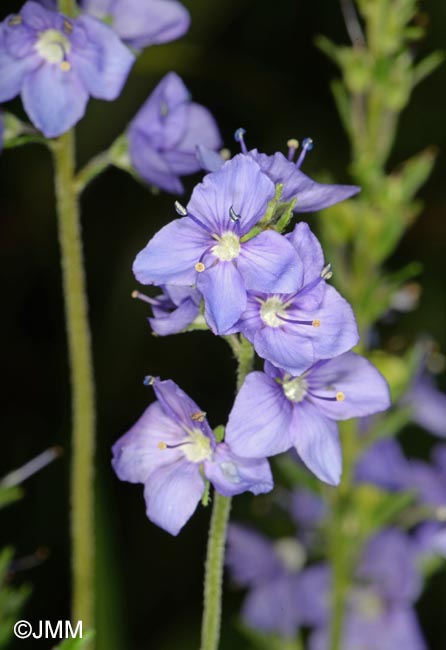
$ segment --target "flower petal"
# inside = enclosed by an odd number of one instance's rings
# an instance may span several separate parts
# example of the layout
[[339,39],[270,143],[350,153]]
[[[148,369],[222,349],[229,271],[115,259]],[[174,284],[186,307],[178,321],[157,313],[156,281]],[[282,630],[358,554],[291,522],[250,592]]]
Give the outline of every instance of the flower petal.
[[0,76],[1,80],[0,89],[0,102],[5,102],[12,99],[21,92],[22,86],[25,78],[32,69],[40,64],[40,60],[36,57],[17,58],[9,53],[6,48],[5,39],[6,26],[0,24]]
[[307,378],[312,392],[327,397],[333,396],[333,391],[342,392],[346,398],[342,401],[330,401],[314,399],[314,403],[320,411],[330,418],[340,420],[370,415],[387,409],[391,406],[390,394],[387,382],[378,370],[365,358],[352,352],[347,352],[327,361],[317,364],[308,374]]
[[314,474],[321,480],[331,485],[339,485],[342,465],[341,450],[337,423],[323,416],[310,402],[304,401],[295,407],[290,430],[294,445],[301,459]]
[[200,184],[195,187],[187,209],[203,222],[213,229],[216,234],[221,234],[226,231],[233,230],[234,225],[230,217],[230,207],[241,217],[239,222],[241,234],[247,233],[261,218],[265,213],[269,201],[274,197],[275,191],[273,183],[260,169],[256,162],[243,154],[239,154],[224,164],[221,170],[208,174]]
[[220,443],[217,447],[212,460],[204,460],[205,474],[219,493],[225,496],[233,496],[250,490],[254,495],[265,493],[271,491],[274,485],[270,467],[268,461],[264,459],[254,459],[242,458],[234,454],[226,443]]
[[179,461],[161,467],[151,475],[145,486],[144,494],[147,508],[147,516],[151,521],[171,534],[176,536],[195,511],[204,491],[205,484],[200,472],[198,464],[188,462],[184,460]]
[[240,254],[237,259],[237,265],[242,275],[247,290],[260,291],[267,293],[291,293],[296,291],[302,286],[303,274],[303,267],[300,259],[293,246],[279,233],[271,231],[264,231],[254,238],[242,244]]
[[[315,359],[313,349],[312,341],[303,335],[289,331],[282,327],[277,328],[265,327],[255,333],[254,340],[254,345],[259,356],[269,361],[273,364],[287,371],[295,376],[299,375],[313,365]],[[311,326],[301,326],[307,330],[311,329]]]
[[254,587],[248,594],[242,607],[242,617],[245,623],[252,628],[266,632],[279,634],[283,638],[289,638],[294,637],[301,623],[301,615],[298,582],[300,577],[292,574],[278,575],[275,579]]
[[139,128],[130,128],[128,132],[129,153],[132,164],[139,176],[148,183],[165,191],[174,194],[181,194],[185,191],[182,182],[171,169],[165,158],[163,153],[156,151],[151,145],[149,138]]
[[287,450],[292,446],[289,430],[292,414],[292,406],[285,396],[280,386],[274,381],[261,372],[253,372],[247,376],[236,398],[228,420],[225,437],[226,441],[234,452],[241,456],[249,458],[261,458],[277,454]]
[[149,406],[133,427],[114,444],[112,464],[115,471],[120,480],[136,483],[145,483],[149,476],[158,468],[176,461],[182,458],[182,453],[177,449],[160,449],[157,444],[162,441],[170,445],[175,445],[184,438],[184,432],[178,423],[163,411],[160,404],[156,402]]
[[[194,426],[194,421],[192,416],[202,412],[200,408],[176,383],[171,380],[162,381],[156,378],[153,380],[153,389],[165,413],[175,420],[190,428]],[[210,434],[213,438],[206,420],[203,421],[199,423],[204,433]]]
[[23,83],[22,96],[24,108],[34,125],[41,130],[46,137],[51,138],[56,137],[67,131],[83,117],[88,99],[88,94],[74,70],[64,71],[55,65],[44,64],[40,67],[26,76]]
[[228,543],[226,557],[226,563],[233,578],[240,586],[248,586],[257,584],[273,578],[281,569],[281,564],[271,541],[266,537],[251,529],[231,523],[228,530]]
[[[143,48],[151,45],[167,43],[180,37],[186,33],[190,24],[190,16],[188,11],[181,3],[174,0],[132,0],[117,1],[113,8],[113,27],[122,39],[136,48]],[[90,0],[89,5],[94,4],[98,0]]]
[[303,271],[304,275],[303,284],[307,285],[311,282],[320,277],[320,274],[324,266],[324,254],[320,242],[311,231],[307,223],[300,221],[295,227],[293,231],[286,236],[297,252],[303,264]]
[[197,275],[195,265],[209,245],[209,236],[191,221],[187,216],[173,221],[165,226],[151,239],[147,245],[137,256],[133,265],[133,271],[137,280],[143,284],[155,284],[159,285],[171,283],[181,285],[194,285]]
[[221,261],[198,274],[197,287],[202,294],[205,302],[205,318],[214,333],[219,334],[225,333],[240,317],[246,305],[246,292],[241,275],[232,262],[225,262]]
[[192,323],[199,314],[200,310],[199,308],[192,299],[186,299],[175,309],[170,313],[166,313],[163,316],[154,318],[154,317],[148,319],[153,330],[155,332],[160,336],[172,335],[180,332]]
[[201,168],[208,172],[215,172],[221,169],[225,161],[222,158],[219,153],[203,145],[198,145],[196,154]]
[[134,55],[130,51],[121,41],[115,32],[109,27],[100,21],[88,16],[84,15],[76,20],[75,29],[84,29],[88,40],[81,46],[72,48],[70,59],[85,87],[92,96],[100,99],[113,100],[119,96],[135,59]]
[[296,197],[297,199],[294,211],[299,212],[314,212],[328,207],[351,197],[360,191],[359,187],[347,185],[320,184],[311,179],[298,169],[294,163],[289,161],[279,152],[271,156],[260,154],[255,150],[249,153],[259,163],[262,170],[276,183],[284,183],[284,189],[281,197],[281,201],[289,201]]

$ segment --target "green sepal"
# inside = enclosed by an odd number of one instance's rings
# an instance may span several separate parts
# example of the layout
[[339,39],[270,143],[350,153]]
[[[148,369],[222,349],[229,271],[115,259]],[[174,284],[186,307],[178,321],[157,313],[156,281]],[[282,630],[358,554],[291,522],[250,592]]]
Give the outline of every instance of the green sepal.
[[22,498],[23,492],[21,488],[17,486],[9,487],[4,487],[0,486],[0,509],[5,507],[17,501]]
[[219,425],[214,429],[214,433],[217,443],[221,443],[224,439],[225,431],[225,426],[223,425]]

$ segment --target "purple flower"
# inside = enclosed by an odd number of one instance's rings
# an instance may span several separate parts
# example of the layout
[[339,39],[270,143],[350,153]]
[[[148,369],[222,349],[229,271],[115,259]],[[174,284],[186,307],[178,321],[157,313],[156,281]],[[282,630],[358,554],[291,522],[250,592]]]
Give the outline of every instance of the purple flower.
[[404,455],[400,445],[395,439],[389,438],[390,439],[379,440],[363,453],[356,465],[355,474],[357,482],[369,483],[390,491],[399,491],[404,489],[407,485],[408,472],[409,468],[408,461]]
[[246,457],[261,458],[284,452],[294,446],[301,459],[318,478],[332,485],[337,485],[340,479],[342,463],[337,421],[366,415],[387,409],[390,404],[389,390],[386,381],[373,365],[364,358],[352,352],[348,352],[333,359],[319,362],[299,376],[293,376],[265,362],[265,372],[253,372],[248,375],[236,399],[230,415],[226,432],[226,440],[235,452]]
[[150,298],[138,292],[132,293],[133,297],[138,298],[152,306],[153,317],[148,319],[154,332],[160,336],[164,336],[178,333],[182,331],[194,322],[200,316],[200,306],[202,298],[200,294],[196,289],[188,287],[171,285],[161,286],[163,293],[155,298]]
[[266,231],[247,241],[242,239],[263,216],[269,201],[274,197],[274,187],[272,183],[255,162],[241,154],[230,161],[218,172],[210,174],[195,188],[186,210],[181,205],[177,208],[183,218],[175,220],[160,230],[136,258],[133,268],[136,278],[143,284],[172,284],[188,286],[195,285],[205,299],[205,319],[215,333],[225,333],[241,316],[247,301],[247,291],[293,292],[301,283],[302,267],[298,253],[287,239],[275,231]]
[[413,421],[434,435],[441,438],[446,438],[446,394],[438,389],[436,384],[431,374],[423,367],[422,367],[404,400],[412,409],[412,417]]
[[113,467],[119,478],[132,483],[144,483],[148,519],[173,535],[177,535],[194,512],[205,490],[205,477],[212,483],[217,491],[225,496],[231,496],[248,490],[256,494],[267,492],[274,488],[271,473],[267,460],[253,461],[237,457],[225,443],[217,444],[214,435],[205,418],[205,414],[172,380],[162,381],[151,378],[157,401],[148,407],[136,424],[113,445]]
[[[385,529],[371,539],[364,550],[355,578],[356,583],[351,590],[343,633],[342,649],[347,650],[394,650],[401,647],[407,650],[422,650],[426,648],[416,616],[412,606],[421,592],[421,577],[417,568],[417,554],[410,537],[396,529]],[[329,630],[328,626],[323,626],[310,636],[309,650],[325,650],[328,646]]]
[[[313,145],[312,140],[308,138],[302,142],[302,151],[297,162],[293,162],[294,154],[298,145],[297,141],[291,140],[287,159],[282,153],[278,152],[273,155],[268,155],[261,153],[256,149],[248,151],[243,138],[244,130],[239,128],[236,132],[236,138],[241,144],[242,152],[257,161],[263,172],[268,175],[275,185],[280,183],[284,185],[281,201],[288,202],[296,198],[295,212],[309,212],[318,211],[336,204],[357,194],[360,190],[358,186],[322,184],[316,182],[300,171],[300,167],[308,150],[312,149]],[[205,146],[198,149],[198,156],[202,167],[209,171],[216,171],[224,164],[224,160],[214,152],[207,150]]]
[[234,326],[233,331],[240,331],[254,346],[259,356],[297,376],[320,359],[332,358],[350,349],[357,344],[359,337],[354,315],[350,306],[335,289],[327,284],[325,278],[332,276],[329,266],[325,267],[322,249],[317,239],[311,232],[307,224],[302,222],[297,224],[293,232],[286,236],[303,263],[303,272],[300,276],[298,285],[293,293],[281,293],[276,289],[270,292],[265,288],[251,291],[248,295],[247,307],[240,319]]
[[81,5],[86,12],[97,18],[106,20],[123,41],[133,47],[138,49],[152,45],[167,43],[182,36],[188,31],[190,23],[190,16],[188,11],[181,3],[174,0],[81,0]]
[[221,143],[219,131],[214,119],[208,110],[201,105],[191,101],[190,94],[179,76],[170,71],[161,81],[143,105],[131,123],[128,130],[129,151],[132,164],[140,176],[149,183],[169,192],[179,194],[185,191],[179,176],[195,173],[200,169],[196,156],[196,148],[201,142],[211,148],[218,148]]
[[231,525],[229,529],[226,561],[231,575],[239,585],[248,587],[249,591],[243,605],[242,618],[247,625],[264,632],[277,633],[283,637],[292,637],[302,625],[314,625],[325,621],[327,613],[327,603],[325,597],[321,598],[320,594],[327,591],[326,584],[328,573],[325,566],[318,565],[302,570],[305,559],[305,551],[295,537],[283,538],[274,542],[256,532],[238,525]]
[[122,43],[112,29],[93,18],[85,16],[72,20],[56,12],[50,11],[35,2],[27,2],[19,14],[8,16],[0,26],[0,102],[8,101],[20,93],[24,107],[31,121],[48,137],[55,137],[65,132],[81,119],[84,114],[89,96],[109,100],[115,100],[120,93],[134,60],[134,56]]

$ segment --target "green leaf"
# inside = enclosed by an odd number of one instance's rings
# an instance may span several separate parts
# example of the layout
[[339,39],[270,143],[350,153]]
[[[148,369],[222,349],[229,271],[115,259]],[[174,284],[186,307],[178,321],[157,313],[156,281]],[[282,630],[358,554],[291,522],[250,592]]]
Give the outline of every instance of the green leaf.
[[0,487],[0,509],[5,507],[13,503],[22,498],[23,492],[21,488],[17,486],[11,487]]
[[73,638],[67,639],[57,646],[52,649],[54,650],[80,650],[86,647],[89,641],[94,638],[94,633],[92,630],[88,630],[83,633],[83,638]]
[[428,76],[432,74],[445,60],[445,52],[437,51],[432,53],[423,59],[413,68],[412,79],[412,87],[416,86]]

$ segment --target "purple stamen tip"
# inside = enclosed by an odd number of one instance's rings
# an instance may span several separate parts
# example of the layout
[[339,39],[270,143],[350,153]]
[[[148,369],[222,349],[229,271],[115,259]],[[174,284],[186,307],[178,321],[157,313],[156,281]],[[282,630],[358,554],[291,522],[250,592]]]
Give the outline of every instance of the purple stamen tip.
[[243,128],[238,128],[235,132],[234,134],[234,138],[236,142],[242,142],[245,134],[246,134],[246,130]]
[[151,376],[152,375],[148,375],[144,377],[143,381],[143,385],[146,386],[152,386],[155,382],[155,377]]
[[314,145],[312,138],[306,138],[302,141],[302,145],[303,149],[310,151],[313,149]]

